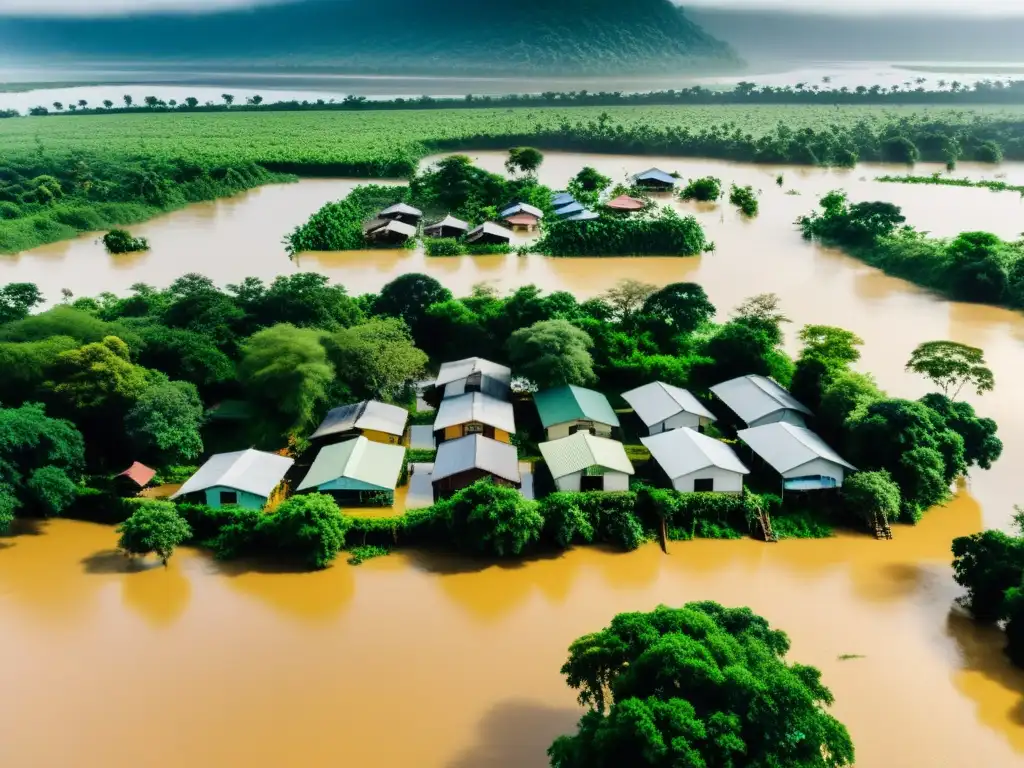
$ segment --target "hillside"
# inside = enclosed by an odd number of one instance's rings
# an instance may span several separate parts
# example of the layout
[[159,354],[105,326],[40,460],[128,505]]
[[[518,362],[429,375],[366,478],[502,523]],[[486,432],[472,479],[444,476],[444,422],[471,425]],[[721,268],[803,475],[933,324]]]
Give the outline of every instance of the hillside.
[[730,47],[706,33],[668,0],[559,0],[521,0],[517,4],[490,0],[393,0],[385,6],[372,0],[299,0],[286,4],[210,14],[145,15],[117,18],[81,19],[0,19],[0,46],[22,56],[113,61],[189,61],[193,63],[237,63],[327,67],[353,72],[437,74],[474,73],[495,75],[540,74],[682,73],[700,68],[729,69],[739,63]]

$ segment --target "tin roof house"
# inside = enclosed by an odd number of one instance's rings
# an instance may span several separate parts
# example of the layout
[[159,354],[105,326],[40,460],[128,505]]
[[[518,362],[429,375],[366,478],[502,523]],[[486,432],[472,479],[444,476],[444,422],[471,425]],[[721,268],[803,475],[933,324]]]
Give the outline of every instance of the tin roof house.
[[438,408],[434,424],[435,441],[437,445],[473,434],[478,434],[505,443],[511,443],[511,436],[516,430],[512,403],[481,392],[468,392],[462,395],[443,399]]
[[750,472],[730,446],[723,442],[699,433],[691,429],[675,429],[640,438],[642,443],[651,453],[653,459],[675,490],[683,492],[714,492],[739,493],[743,490],[744,476]]
[[213,455],[171,498],[193,497],[214,508],[231,505],[254,509],[262,509],[293,464],[293,459],[251,449],[243,451]]
[[378,215],[379,219],[398,221],[415,227],[423,217],[422,211],[410,205],[403,203],[399,203],[382,210]]
[[493,222],[485,222],[469,232],[466,236],[467,243],[492,244],[498,245],[510,243],[512,235],[509,230]]
[[676,185],[677,179],[670,174],[658,168],[652,168],[632,176],[633,183],[638,187],[655,191],[667,191],[673,189]]
[[399,444],[403,438],[408,417],[408,412],[400,407],[375,401],[364,401],[343,406],[330,410],[323,421],[309,439],[313,444],[326,445],[362,436],[376,442],[395,445]]
[[716,420],[715,416],[694,396],[689,391],[661,382],[654,382],[624,393],[622,396],[646,426],[650,435],[680,428],[688,428],[701,431],[709,424]]
[[476,356],[456,361],[447,362],[441,365],[438,375],[433,385],[436,390],[440,390],[444,398],[460,396],[468,392],[481,392],[500,399],[509,399],[512,376],[511,370],[507,367]]
[[796,399],[785,389],[773,380],[762,376],[747,375],[710,387],[711,391],[749,427],[755,427],[777,422],[783,422],[801,426],[805,426],[805,416],[812,415],[810,410]]
[[603,437],[610,437],[613,429],[620,426],[619,420],[606,397],[602,393],[572,385],[537,392],[533,398],[548,440],[556,440],[580,432],[588,432]]
[[424,228],[424,234],[429,237],[440,238],[457,238],[466,234],[469,230],[469,224],[449,214],[441,220]]
[[475,434],[443,443],[438,449],[431,478],[435,499],[446,498],[482,479],[489,478],[497,484],[519,488],[522,482],[516,446],[496,441],[479,434]]
[[783,422],[777,422],[739,431],[736,435],[783,477],[783,490],[801,491],[816,490],[841,487],[846,475],[857,470],[829,446],[815,433],[803,427]]
[[607,438],[594,436],[587,432],[577,432],[569,436],[540,444],[539,449],[559,491],[627,491],[629,487],[629,477],[634,474],[634,469],[621,443]]
[[392,502],[401,472],[405,454],[405,447],[378,443],[361,436],[341,443],[326,446],[319,451],[311,467],[297,488],[297,492],[318,492],[331,494],[341,504],[361,503],[380,494],[387,494]]

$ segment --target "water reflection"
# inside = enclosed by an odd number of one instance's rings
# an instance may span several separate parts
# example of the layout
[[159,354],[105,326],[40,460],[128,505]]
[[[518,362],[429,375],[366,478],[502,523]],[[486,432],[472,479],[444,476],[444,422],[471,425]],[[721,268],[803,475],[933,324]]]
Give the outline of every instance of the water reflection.
[[577,723],[582,714],[582,709],[555,708],[540,702],[514,700],[500,703],[490,710],[480,723],[477,736],[479,743],[447,764],[446,768],[517,768],[546,765],[545,752],[554,739],[561,735],[575,732]]
[[355,591],[353,568],[340,559],[329,569],[315,573],[297,572],[294,566],[277,565],[263,561],[236,561],[226,562],[208,561],[204,560],[202,570],[205,574],[228,577],[222,581],[232,590],[269,606],[282,615],[315,623],[326,623],[337,618],[352,601]]

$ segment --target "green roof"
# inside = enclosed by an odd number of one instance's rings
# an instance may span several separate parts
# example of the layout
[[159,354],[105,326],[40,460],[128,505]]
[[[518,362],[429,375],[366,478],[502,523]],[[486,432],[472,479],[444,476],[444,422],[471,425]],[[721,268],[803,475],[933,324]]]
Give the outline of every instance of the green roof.
[[607,398],[602,393],[571,385],[538,392],[534,399],[542,424],[545,428],[581,419],[593,421],[615,427],[619,427],[619,421]]
[[591,435],[585,432],[580,432],[565,438],[540,444],[539,448],[553,478],[558,479],[584,470],[590,467],[596,466],[630,475],[634,474],[634,470],[623,446],[620,442]]
[[397,484],[405,454],[404,447],[373,442],[364,437],[358,438],[322,448],[318,453],[309,471],[297,489],[301,491],[327,484],[342,478],[353,480],[386,491],[393,491]]

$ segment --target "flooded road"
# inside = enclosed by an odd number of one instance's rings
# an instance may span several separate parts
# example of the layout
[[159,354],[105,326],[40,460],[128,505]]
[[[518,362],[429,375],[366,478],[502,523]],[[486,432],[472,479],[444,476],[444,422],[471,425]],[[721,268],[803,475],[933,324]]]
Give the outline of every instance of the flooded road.
[[[167,569],[132,571],[111,550],[117,538],[110,528],[55,520],[34,534],[0,540],[0,761],[6,765],[324,765],[530,768],[545,765],[544,750],[556,734],[572,729],[579,711],[557,671],[573,638],[601,627],[617,612],[704,599],[751,607],[791,635],[793,659],[820,667],[836,698],[835,715],[851,729],[861,768],[980,765],[998,767],[1024,764],[1024,674],[1003,662],[999,633],[975,626],[950,608],[958,592],[949,568],[951,538],[989,527],[1007,527],[1014,503],[1024,503],[1018,476],[1024,459],[1024,416],[1018,383],[1024,368],[1024,315],[998,309],[947,302],[841,255],[802,241],[791,223],[829,189],[844,187],[854,200],[883,199],[902,205],[910,223],[939,235],[984,228],[1012,238],[1024,229],[1024,205],[1016,194],[969,189],[881,184],[869,181],[887,170],[861,167],[852,172],[742,166],[707,161],[548,154],[541,180],[558,187],[586,163],[616,178],[656,165],[689,177],[708,174],[762,189],[760,217],[742,221],[730,206],[677,205],[698,216],[718,251],[695,259],[556,259],[507,257],[432,259],[411,251],[301,255],[295,264],[285,257],[280,237],[325,202],[343,195],[353,182],[317,181],[261,189],[233,200],[192,207],[132,229],[154,245],[150,253],[115,260],[86,238],[0,260],[0,282],[35,280],[52,300],[64,286],[81,295],[124,290],[137,281],[163,286],[186,271],[203,271],[221,284],[303,270],[322,271],[354,293],[373,291],[403,272],[427,271],[460,295],[484,279],[503,290],[529,283],[591,297],[629,276],[658,284],[690,279],[703,285],[722,315],[750,294],[774,290],[792,321],[791,336],[805,323],[841,324],[866,340],[860,365],[894,395],[917,397],[926,385],[902,370],[910,351],[923,340],[951,339],[983,347],[996,377],[996,391],[972,402],[999,423],[1006,453],[993,470],[977,473],[953,504],[930,512],[918,528],[897,527],[892,543],[854,536],[766,545],[751,541],[676,543],[667,557],[654,546],[624,556],[590,548],[511,567],[488,567],[408,553],[315,574],[285,574],[216,564],[197,552],[180,552]],[[1024,181],[1024,164],[1000,167],[1015,184]],[[502,155],[474,153],[487,168],[500,169]],[[963,167],[956,174],[980,178],[993,170]]]

